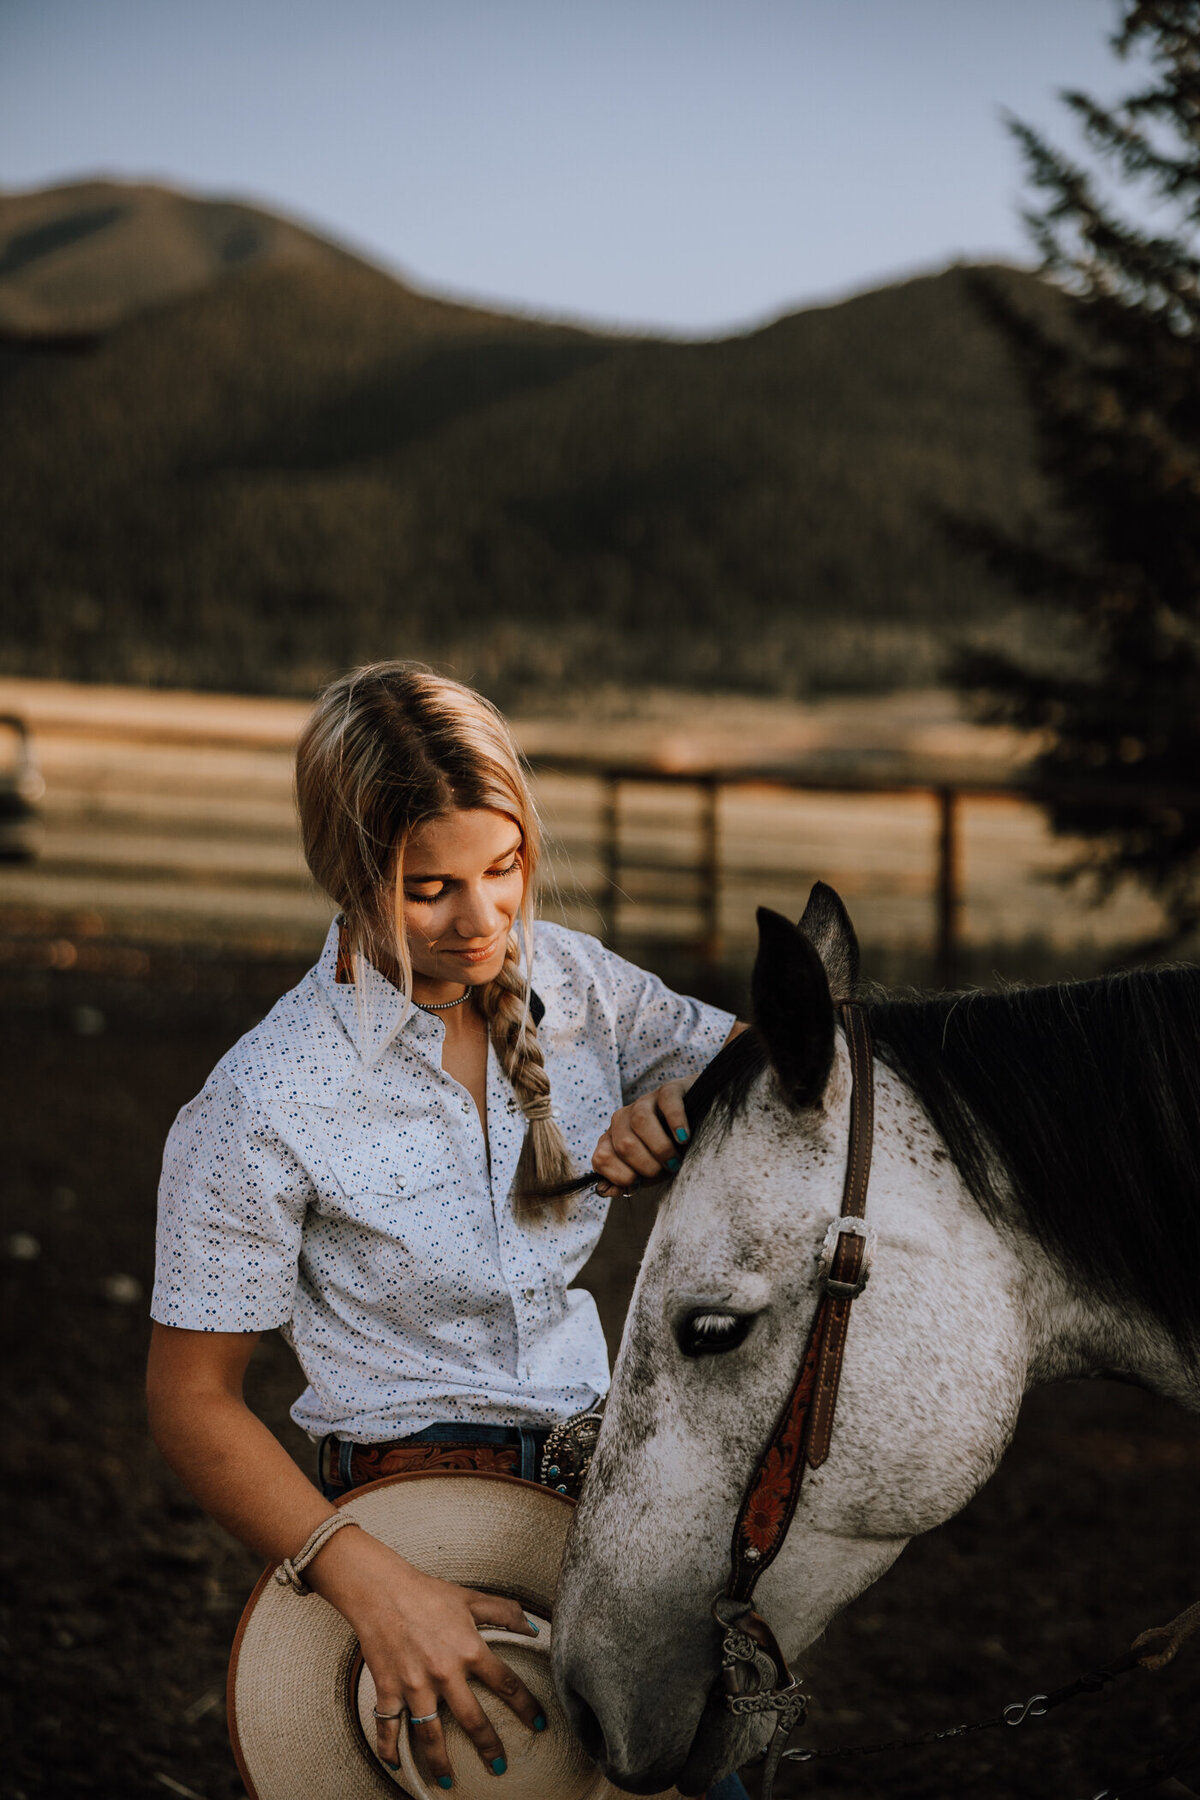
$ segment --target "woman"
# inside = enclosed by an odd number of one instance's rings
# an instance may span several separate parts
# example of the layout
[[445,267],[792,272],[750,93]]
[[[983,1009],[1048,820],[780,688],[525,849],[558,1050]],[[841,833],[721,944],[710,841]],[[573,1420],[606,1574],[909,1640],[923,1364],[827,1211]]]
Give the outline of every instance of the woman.
[[[334,1512],[329,1497],[396,1467],[396,1456],[483,1459],[528,1476],[547,1429],[595,1403],[608,1386],[606,1350],[592,1297],[568,1286],[596,1244],[610,1195],[675,1170],[688,1133],[682,1093],[735,1027],[729,1015],[678,996],[585,936],[544,924],[531,944],[539,829],[512,738],[497,710],[471,690],[411,665],[386,662],[335,681],[319,699],[300,740],[295,782],[308,867],[341,909],[317,966],[220,1063],[200,1096],[180,1113],[165,1152],[148,1386],[153,1434],[166,1458],[213,1517],[267,1560],[293,1559]],[[360,1528],[325,1536],[303,1577],[351,1622],[376,1685],[379,1756],[396,1768],[399,1712],[407,1707],[432,1778],[453,1786],[438,1710],[444,1702],[497,1775],[505,1771],[504,1747],[467,1684],[470,1676],[503,1697],[524,1729],[545,1728],[536,1700],[480,1638],[480,1624],[532,1631],[516,1603],[429,1578]],[[322,1446],[322,1494],[242,1401],[242,1379],[259,1333],[275,1327],[288,1335],[309,1382],[292,1415]],[[603,1185],[548,1201],[589,1158]]]

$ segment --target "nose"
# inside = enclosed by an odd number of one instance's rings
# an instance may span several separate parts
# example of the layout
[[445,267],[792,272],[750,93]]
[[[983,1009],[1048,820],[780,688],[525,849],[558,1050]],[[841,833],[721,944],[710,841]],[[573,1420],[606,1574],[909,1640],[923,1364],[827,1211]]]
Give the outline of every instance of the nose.
[[459,938],[468,942],[490,939],[509,923],[508,917],[485,890],[466,890],[454,921],[454,931]]
[[584,1672],[576,1668],[573,1680],[563,1667],[555,1670],[555,1684],[572,1729],[587,1754],[618,1787],[632,1794],[659,1795],[674,1785],[686,1758],[688,1745],[647,1744],[640,1750],[618,1742],[610,1744],[596,1712],[576,1684]]
[[607,1748],[604,1734],[596,1715],[586,1700],[571,1685],[565,1685],[561,1695],[572,1729],[589,1757],[595,1762],[602,1764],[606,1756]]

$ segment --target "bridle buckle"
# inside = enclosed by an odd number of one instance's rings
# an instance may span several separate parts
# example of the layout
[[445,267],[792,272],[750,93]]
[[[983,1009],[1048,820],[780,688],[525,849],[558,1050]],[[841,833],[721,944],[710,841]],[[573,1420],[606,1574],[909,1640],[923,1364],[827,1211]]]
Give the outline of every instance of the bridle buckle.
[[[878,1234],[861,1219],[855,1216],[843,1215],[831,1221],[826,1233],[819,1258],[818,1279],[824,1292],[837,1300],[853,1300],[862,1292],[868,1280]],[[854,1281],[834,1280],[832,1271],[841,1239],[847,1236],[854,1236],[862,1240],[863,1248],[857,1275]]]

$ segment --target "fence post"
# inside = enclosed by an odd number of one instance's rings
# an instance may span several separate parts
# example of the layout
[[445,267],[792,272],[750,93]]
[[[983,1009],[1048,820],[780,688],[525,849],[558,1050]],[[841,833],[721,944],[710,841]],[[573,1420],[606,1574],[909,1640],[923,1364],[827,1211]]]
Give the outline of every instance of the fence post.
[[950,787],[940,787],[935,794],[938,810],[938,859],[936,905],[935,983],[942,988],[954,987],[958,972],[958,944],[961,907],[961,849],[957,791]]
[[602,878],[602,892],[599,898],[603,938],[612,947],[616,942],[620,878],[620,780],[614,772],[606,771],[602,778],[602,790],[600,823]]
[[720,859],[719,814],[720,784],[716,776],[703,777],[701,784],[700,850],[701,910],[702,925],[701,958],[711,968],[719,964],[721,952],[720,925]]

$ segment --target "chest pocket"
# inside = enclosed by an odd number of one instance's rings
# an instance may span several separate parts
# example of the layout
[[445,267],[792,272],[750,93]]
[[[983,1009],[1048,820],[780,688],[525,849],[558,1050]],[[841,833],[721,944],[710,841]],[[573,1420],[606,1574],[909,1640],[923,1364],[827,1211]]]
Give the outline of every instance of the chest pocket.
[[313,1129],[327,1178],[322,1185],[326,1211],[362,1218],[364,1210],[377,1211],[380,1203],[401,1208],[439,1184],[441,1173],[437,1136],[425,1128],[388,1119],[347,1117],[340,1109],[327,1111]]

